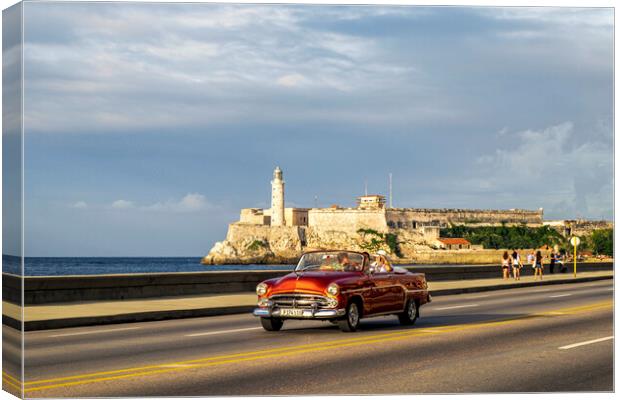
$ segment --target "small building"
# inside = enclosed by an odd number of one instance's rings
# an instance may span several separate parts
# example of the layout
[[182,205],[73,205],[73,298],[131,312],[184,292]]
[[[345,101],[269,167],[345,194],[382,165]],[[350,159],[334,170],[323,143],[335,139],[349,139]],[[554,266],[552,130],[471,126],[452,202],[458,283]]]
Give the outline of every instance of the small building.
[[424,237],[427,242],[431,242],[438,239],[440,235],[440,227],[438,226],[423,226],[419,229],[421,230]]
[[365,195],[357,197],[357,208],[362,209],[381,209],[385,207],[385,196],[381,195]]
[[436,239],[436,245],[440,248],[450,250],[471,249],[471,243],[467,240],[463,238],[440,238],[442,237]]
[[308,208],[285,208],[285,222],[286,226],[308,226]]

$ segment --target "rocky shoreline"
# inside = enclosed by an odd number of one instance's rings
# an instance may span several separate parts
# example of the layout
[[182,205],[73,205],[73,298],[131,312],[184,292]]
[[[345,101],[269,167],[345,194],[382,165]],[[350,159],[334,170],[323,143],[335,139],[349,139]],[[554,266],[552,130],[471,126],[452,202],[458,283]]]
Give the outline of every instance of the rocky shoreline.
[[[236,264],[243,265],[256,264],[287,265],[296,264],[301,254],[305,251],[324,249],[343,249],[357,251],[365,251],[365,249],[349,244],[336,245],[312,248],[307,247],[288,250],[286,255],[278,254],[267,245],[256,249],[239,252],[230,243],[218,242],[210,253],[201,260],[203,265],[221,265]],[[429,248],[423,249],[418,245],[416,251],[407,251],[401,258],[392,253],[390,256],[395,264],[410,264],[451,265],[465,264],[467,265],[500,264],[500,260],[504,250],[487,249],[481,250],[434,250]],[[523,257],[532,249],[526,249],[521,251]],[[542,252],[545,257],[551,252],[547,250]]]
[[[435,246],[435,236],[425,235],[424,231],[396,228],[381,232],[370,229],[332,229],[304,226],[274,226],[231,223],[225,240],[216,243],[202,261],[203,265],[222,265],[237,264],[241,265],[258,264],[295,264],[303,252],[314,250],[343,250],[375,252],[379,249],[385,250],[396,264],[446,264],[450,265],[467,264],[500,264],[502,255],[505,250],[485,249],[477,248],[453,250],[439,249]],[[523,257],[533,249],[522,249],[521,253]],[[547,257],[551,250],[543,250],[543,256]]]

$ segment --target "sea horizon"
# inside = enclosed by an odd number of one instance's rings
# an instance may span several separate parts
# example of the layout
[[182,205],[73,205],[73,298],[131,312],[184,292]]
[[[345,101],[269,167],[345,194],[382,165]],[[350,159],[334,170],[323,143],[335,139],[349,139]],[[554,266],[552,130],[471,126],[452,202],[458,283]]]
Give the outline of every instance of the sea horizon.
[[[137,256],[108,256],[104,257],[90,256],[49,257],[33,256],[25,256],[24,261],[24,276],[49,276],[119,274],[142,273],[173,273],[219,271],[258,270],[289,270],[293,268],[292,264],[281,265],[245,264],[213,265],[204,265],[200,263],[202,256],[191,256],[187,257],[177,256],[165,257],[147,256],[143,257]],[[21,268],[20,257],[16,256],[3,254],[2,259],[2,272],[21,276]]]
[[[25,269],[24,276],[61,276],[84,275],[113,275],[151,273],[178,273],[224,271],[251,271],[272,270],[291,271],[296,264],[238,264],[204,265],[199,262],[203,259],[199,256],[183,257],[179,256],[163,257],[149,256],[145,257],[133,256],[110,256],[106,257],[88,256],[54,257],[26,256],[24,265]],[[2,254],[2,272],[21,276],[21,264],[18,256]],[[398,264],[404,266],[410,266],[415,265],[419,267],[461,265],[457,264]]]

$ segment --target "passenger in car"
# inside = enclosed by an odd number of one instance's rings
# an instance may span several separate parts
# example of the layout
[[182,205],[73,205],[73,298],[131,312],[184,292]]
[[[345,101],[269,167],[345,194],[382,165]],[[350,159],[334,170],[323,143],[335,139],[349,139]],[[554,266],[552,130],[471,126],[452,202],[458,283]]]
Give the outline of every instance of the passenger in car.
[[380,254],[376,256],[375,260],[371,265],[371,267],[375,273],[384,273],[391,272],[392,268],[389,262],[386,258],[386,257]]

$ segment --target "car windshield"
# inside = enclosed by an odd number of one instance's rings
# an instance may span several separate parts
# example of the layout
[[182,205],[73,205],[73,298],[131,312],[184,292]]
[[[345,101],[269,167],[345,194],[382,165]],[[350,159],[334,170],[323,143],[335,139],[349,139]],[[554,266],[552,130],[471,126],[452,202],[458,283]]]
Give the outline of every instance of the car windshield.
[[333,271],[335,272],[344,271],[362,271],[364,266],[364,257],[362,254],[358,253],[343,251],[329,251],[325,252],[317,252],[307,253],[302,256],[295,270],[296,272],[308,270]]

